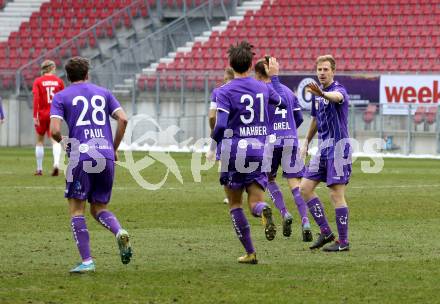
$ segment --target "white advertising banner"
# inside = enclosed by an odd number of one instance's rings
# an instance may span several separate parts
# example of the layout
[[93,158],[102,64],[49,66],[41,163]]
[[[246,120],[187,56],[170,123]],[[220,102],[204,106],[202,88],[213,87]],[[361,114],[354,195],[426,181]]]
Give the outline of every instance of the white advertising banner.
[[437,107],[440,102],[440,75],[382,75],[380,78],[380,102],[384,107],[384,114],[391,115],[408,115],[408,106],[412,105],[412,112],[413,114],[418,105],[431,106],[435,105]]

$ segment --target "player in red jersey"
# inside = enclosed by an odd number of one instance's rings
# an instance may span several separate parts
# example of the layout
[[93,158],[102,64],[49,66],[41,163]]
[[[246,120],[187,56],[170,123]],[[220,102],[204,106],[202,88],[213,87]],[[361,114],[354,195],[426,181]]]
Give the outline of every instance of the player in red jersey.
[[[55,75],[56,66],[54,62],[50,60],[45,60],[41,65],[41,76],[35,79],[33,86],[34,106],[33,117],[36,134],[36,147],[35,152],[37,163],[37,169],[35,175],[42,175],[42,165],[44,154],[44,135],[46,134],[50,139],[50,107],[54,94],[64,89],[64,84],[62,80]],[[61,145],[52,139],[53,148],[54,166],[52,176],[57,176],[59,173],[59,165],[61,150]]]

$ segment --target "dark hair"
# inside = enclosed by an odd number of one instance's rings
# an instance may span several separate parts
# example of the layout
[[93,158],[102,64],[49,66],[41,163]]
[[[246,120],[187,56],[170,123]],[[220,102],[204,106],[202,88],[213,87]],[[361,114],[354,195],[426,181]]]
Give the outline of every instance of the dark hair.
[[252,61],[254,54],[252,51],[253,46],[246,41],[243,41],[235,46],[231,45],[228,51],[229,58],[229,62],[234,71],[238,73],[243,73],[249,70],[252,65]]
[[258,60],[256,64],[254,66],[255,73],[260,74],[262,77],[267,78],[269,77],[267,73],[266,74],[265,66],[267,61],[266,58],[265,58]]
[[86,79],[90,65],[89,60],[85,58],[77,56],[79,57],[76,57],[70,58],[65,66],[65,69],[67,74],[67,78],[72,82],[81,81]]

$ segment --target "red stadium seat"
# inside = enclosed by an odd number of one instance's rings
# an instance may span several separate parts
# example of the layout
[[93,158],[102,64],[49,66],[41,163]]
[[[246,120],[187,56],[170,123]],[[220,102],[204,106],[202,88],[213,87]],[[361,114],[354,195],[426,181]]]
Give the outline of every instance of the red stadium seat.
[[369,103],[365,111],[364,112],[363,118],[364,122],[369,123],[374,120],[375,115],[377,111],[377,105],[372,103]]
[[[23,22],[20,26],[18,32],[13,32],[8,39],[7,46],[3,50],[0,46],[0,60],[5,59],[0,65],[0,69],[8,69],[15,68],[26,63],[31,58],[35,58],[41,55],[47,50],[57,47],[65,41],[70,39],[78,34],[81,30],[85,30],[103,19],[107,18],[117,10],[122,9],[132,4],[134,2],[129,0],[95,1],[79,0],[73,1],[52,0],[41,4],[40,10],[32,13],[28,21]],[[129,15],[125,14],[125,18],[114,18],[113,24],[116,28],[121,26],[123,20],[127,27],[132,27],[132,21],[131,17],[148,17],[149,13],[144,1],[138,1],[136,7],[130,10]],[[94,48],[97,44],[96,38],[92,35],[88,34],[81,37],[75,41],[81,49],[88,45]],[[115,37],[112,25],[106,24],[96,29],[97,38]],[[66,57],[79,54],[78,47],[67,47],[60,49],[59,56]],[[5,2],[4,0],[0,0],[0,9]],[[148,3],[155,7],[155,1],[153,0]],[[35,76],[35,72],[29,79]],[[6,52],[7,48],[11,52]]]
[[436,122],[437,114],[438,110],[438,106],[437,105],[429,107],[426,113],[426,121],[428,124],[432,124]]
[[[438,50],[440,46],[440,8],[437,1],[431,0],[425,2],[416,0],[350,0],[338,5],[322,0],[298,0],[293,7],[291,0],[279,0],[275,1],[264,1],[260,10],[247,12],[241,21],[231,20],[223,33],[213,32],[208,42],[194,44],[191,52],[187,54],[178,53],[174,62],[168,65],[160,64],[157,71],[169,71],[194,70],[198,71],[223,70],[227,62],[227,48],[238,40],[246,39],[255,45],[256,58],[269,54],[279,57],[283,65],[283,71],[310,71],[316,56],[325,53],[332,53],[338,61],[338,70],[382,72],[407,70],[417,72],[429,72],[440,68],[438,60]],[[72,1],[53,0],[42,4],[40,11],[32,14],[29,20],[21,25],[19,31],[10,35],[7,43],[8,47],[0,50],[0,58],[11,59],[2,65],[15,66],[26,58],[35,57],[45,50],[55,47],[112,14],[117,10],[132,4],[131,0],[93,1],[82,0]],[[133,8],[113,19],[111,24],[105,24],[96,29],[97,37],[89,34],[77,39],[76,43],[82,48],[87,46],[96,47],[97,39],[115,37],[114,29],[123,25],[128,28],[132,27],[132,17],[147,17],[149,13],[143,1],[139,1]],[[161,81],[161,85],[171,88],[177,88],[176,77],[167,74]],[[147,89],[151,85],[155,85],[155,79],[142,77],[138,81],[138,86]],[[174,8],[183,6],[183,0],[166,0],[163,5]],[[201,80],[192,77],[190,87],[199,89]],[[60,49],[60,55],[64,57],[69,56],[68,48]],[[186,1],[190,7],[203,2],[202,0]],[[157,1],[151,0],[149,4],[154,6]]]
[[421,106],[419,105],[416,110],[413,119],[415,125],[419,124],[424,121],[425,118],[426,108],[425,106]]

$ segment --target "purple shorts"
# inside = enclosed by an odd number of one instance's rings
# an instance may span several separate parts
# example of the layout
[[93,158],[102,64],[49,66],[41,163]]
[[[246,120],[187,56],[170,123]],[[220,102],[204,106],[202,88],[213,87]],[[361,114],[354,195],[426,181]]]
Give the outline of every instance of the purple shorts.
[[337,184],[348,184],[351,175],[352,165],[350,164],[343,165],[339,164],[335,165],[334,159],[324,159],[316,157],[313,157],[306,169],[305,173],[303,177],[312,180],[326,182],[327,186],[331,186]]
[[[298,147],[294,146],[293,147],[278,147],[274,148],[271,167],[271,171],[269,175],[272,178],[276,178],[278,169],[281,165],[283,172],[283,178],[301,178],[305,172],[305,168],[304,163],[300,156],[300,151]],[[284,148],[286,148],[285,153],[284,160],[283,157],[283,152]]]
[[247,158],[245,166],[247,167],[249,162],[258,162],[259,164],[258,168],[254,171],[249,173],[242,173],[236,170],[235,165],[235,160],[230,160],[228,172],[221,172],[219,181],[221,185],[226,186],[231,189],[237,190],[238,189],[243,189],[249,186],[253,183],[257,184],[264,190],[266,189],[268,181],[268,174],[261,171],[262,158]]
[[91,203],[109,203],[112,191],[114,175],[114,160],[105,159],[105,167],[101,173],[88,173],[83,170],[83,163],[86,161],[91,161],[93,166],[97,164],[95,160],[91,160],[79,161],[78,165],[72,170],[72,176],[73,178],[72,182],[66,182],[65,198],[73,198],[81,200],[87,200]]

